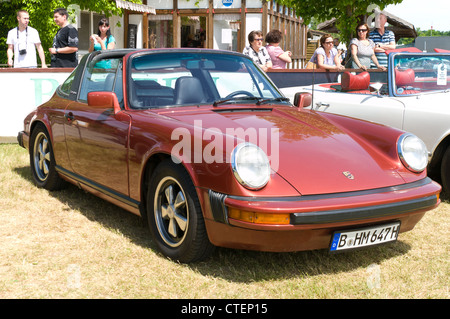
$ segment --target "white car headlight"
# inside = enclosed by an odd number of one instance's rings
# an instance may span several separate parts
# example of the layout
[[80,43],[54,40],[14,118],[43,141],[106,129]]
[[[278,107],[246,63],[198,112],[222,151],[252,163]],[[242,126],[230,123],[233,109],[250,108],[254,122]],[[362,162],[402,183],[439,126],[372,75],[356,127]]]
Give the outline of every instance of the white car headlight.
[[259,189],[263,187],[268,183],[270,176],[270,165],[268,157],[262,149],[251,143],[245,142],[247,143],[242,143],[236,146],[231,155],[231,165],[235,178],[245,187],[251,189]]
[[426,167],[428,162],[428,152],[426,146],[423,141],[416,136],[409,133],[404,133],[399,139],[397,147],[398,147],[398,153],[403,164],[410,170],[414,172],[419,172],[423,171]]

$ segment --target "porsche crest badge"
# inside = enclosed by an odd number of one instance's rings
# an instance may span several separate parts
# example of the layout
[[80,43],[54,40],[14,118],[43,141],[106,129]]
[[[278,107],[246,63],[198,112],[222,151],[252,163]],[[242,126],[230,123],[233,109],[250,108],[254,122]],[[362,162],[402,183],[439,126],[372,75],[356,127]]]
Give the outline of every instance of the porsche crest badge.
[[354,176],[351,172],[347,171],[344,171],[343,174],[345,176],[349,179],[352,180],[354,180]]

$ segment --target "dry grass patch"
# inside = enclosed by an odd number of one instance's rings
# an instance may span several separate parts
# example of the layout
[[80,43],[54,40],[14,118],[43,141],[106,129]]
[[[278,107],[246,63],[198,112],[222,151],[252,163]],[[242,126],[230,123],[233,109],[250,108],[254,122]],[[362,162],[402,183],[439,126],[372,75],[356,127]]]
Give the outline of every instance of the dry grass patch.
[[28,153],[17,145],[0,145],[0,298],[213,298],[381,298],[448,298],[449,270],[449,227],[450,205],[448,201],[426,215],[413,231],[401,234],[397,243],[349,253],[330,255],[325,251],[317,251],[279,254],[220,249],[207,261],[189,265],[182,265],[164,258],[156,250],[148,231],[139,218],[72,186],[60,192],[51,192],[35,187],[31,180]]

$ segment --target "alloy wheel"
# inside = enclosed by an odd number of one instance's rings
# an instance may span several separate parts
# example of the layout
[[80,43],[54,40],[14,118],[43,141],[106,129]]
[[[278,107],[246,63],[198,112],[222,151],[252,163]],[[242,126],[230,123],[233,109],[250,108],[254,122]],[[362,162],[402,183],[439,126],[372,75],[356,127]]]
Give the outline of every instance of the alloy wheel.
[[51,150],[47,136],[42,132],[40,132],[35,140],[33,153],[34,157],[33,162],[35,170],[37,176],[41,182],[45,181],[48,177],[51,158]]
[[165,243],[171,247],[177,247],[182,244],[188,231],[189,219],[189,209],[184,191],[178,181],[171,177],[166,177],[160,181],[156,189],[156,193],[154,205],[154,215],[157,227],[161,237]]

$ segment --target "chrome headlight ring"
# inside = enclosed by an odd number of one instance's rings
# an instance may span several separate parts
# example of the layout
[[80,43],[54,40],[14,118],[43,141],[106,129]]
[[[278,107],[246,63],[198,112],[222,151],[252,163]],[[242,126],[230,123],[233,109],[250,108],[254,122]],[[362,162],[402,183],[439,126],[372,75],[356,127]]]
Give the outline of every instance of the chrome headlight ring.
[[401,135],[398,141],[397,146],[398,154],[402,162],[406,168],[413,172],[418,173],[423,171],[427,167],[428,161],[428,154],[427,147],[421,139],[414,135],[410,133],[406,133]]
[[231,155],[231,165],[233,173],[238,182],[245,187],[252,190],[257,190],[263,188],[268,182],[270,178],[270,173],[271,171],[269,159],[266,153],[261,148],[254,144],[248,142],[244,142],[235,147]]

